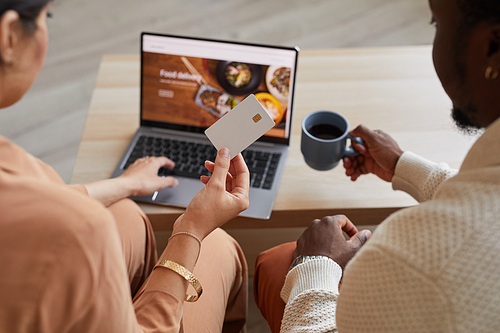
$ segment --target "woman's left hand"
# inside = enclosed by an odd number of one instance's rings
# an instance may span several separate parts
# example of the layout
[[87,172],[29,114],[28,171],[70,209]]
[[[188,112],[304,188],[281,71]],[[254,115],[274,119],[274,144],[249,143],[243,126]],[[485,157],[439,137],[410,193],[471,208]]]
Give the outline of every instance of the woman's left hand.
[[151,157],[147,157],[138,159],[126,169],[122,175],[118,177],[122,180],[126,180],[130,191],[130,196],[143,196],[151,194],[166,187],[173,187],[178,185],[178,180],[173,177],[162,177],[158,176],[158,171],[161,167],[172,169],[176,164],[171,160],[165,157]]

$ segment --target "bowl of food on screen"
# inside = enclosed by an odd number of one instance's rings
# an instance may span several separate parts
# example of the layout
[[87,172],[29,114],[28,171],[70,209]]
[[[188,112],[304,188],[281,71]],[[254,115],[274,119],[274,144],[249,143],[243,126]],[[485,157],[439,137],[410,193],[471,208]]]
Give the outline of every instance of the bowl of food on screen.
[[283,118],[284,113],[284,109],[279,101],[269,93],[261,92],[254,95],[257,99],[266,110],[273,119],[276,125],[280,123]]
[[232,96],[217,89],[211,86],[207,85],[202,85],[198,91],[195,100],[196,104],[204,109],[213,115],[217,117],[221,117],[234,108],[238,104],[238,100],[237,100]]
[[261,83],[262,79],[262,67],[259,65],[245,63],[232,61],[218,61],[216,68],[216,78],[221,87],[230,94],[239,95],[246,95],[250,93],[255,92]]
[[290,83],[291,69],[287,67],[269,66],[266,73],[266,85],[270,93],[277,99],[282,102],[287,102],[289,97]]

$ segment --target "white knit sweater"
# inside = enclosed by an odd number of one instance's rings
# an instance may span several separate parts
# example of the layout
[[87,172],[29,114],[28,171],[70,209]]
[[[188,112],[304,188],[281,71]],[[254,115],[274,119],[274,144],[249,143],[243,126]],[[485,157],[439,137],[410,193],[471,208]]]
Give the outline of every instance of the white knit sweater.
[[406,191],[422,204],[399,211],[383,222],[346,268],[339,296],[337,286],[341,276],[340,267],[331,260],[309,262],[298,266],[288,274],[281,296],[287,304],[280,332],[333,332],[337,330],[342,333],[361,332],[500,332],[500,118],[477,140],[469,152],[458,174],[446,165],[433,163],[406,151],[398,162],[392,188]]

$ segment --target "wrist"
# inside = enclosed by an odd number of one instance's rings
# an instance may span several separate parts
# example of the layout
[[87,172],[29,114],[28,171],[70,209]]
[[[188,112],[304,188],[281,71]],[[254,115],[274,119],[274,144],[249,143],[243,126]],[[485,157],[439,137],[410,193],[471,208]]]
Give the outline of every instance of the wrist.
[[177,219],[174,223],[173,228],[172,234],[181,233],[185,232],[193,234],[201,240],[203,240],[207,235],[200,227],[196,220],[193,219],[186,215],[186,213],[182,213]]
[[331,260],[333,261],[334,260],[326,256],[318,255],[310,256],[302,255],[298,255],[292,263],[289,269],[289,271],[290,271],[297,266],[304,263],[314,260],[323,260],[323,259],[327,260]]
[[400,149],[398,149],[395,153],[393,164],[394,164],[394,169],[395,167],[403,153],[405,153]]
[[133,180],[125,176],[122,175],[118,177],[113,179],[117,185],[116,186],[120,189],[120,193],[123,193],[123,195],[126,199],[126,197],[135,196],[137,195],[137,185],[136,187],[133,181]]

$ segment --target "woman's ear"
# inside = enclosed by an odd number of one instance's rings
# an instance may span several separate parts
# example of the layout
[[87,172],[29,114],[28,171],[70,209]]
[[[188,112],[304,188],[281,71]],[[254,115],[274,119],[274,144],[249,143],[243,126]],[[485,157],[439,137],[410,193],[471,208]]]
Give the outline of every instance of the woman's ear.
[[16,44],[19,40],[19,36],[21,24],[19,15],[16,11],[8,10],[0,17],[0,60],[2,64],[11,65],[14,61],[14,48]]

